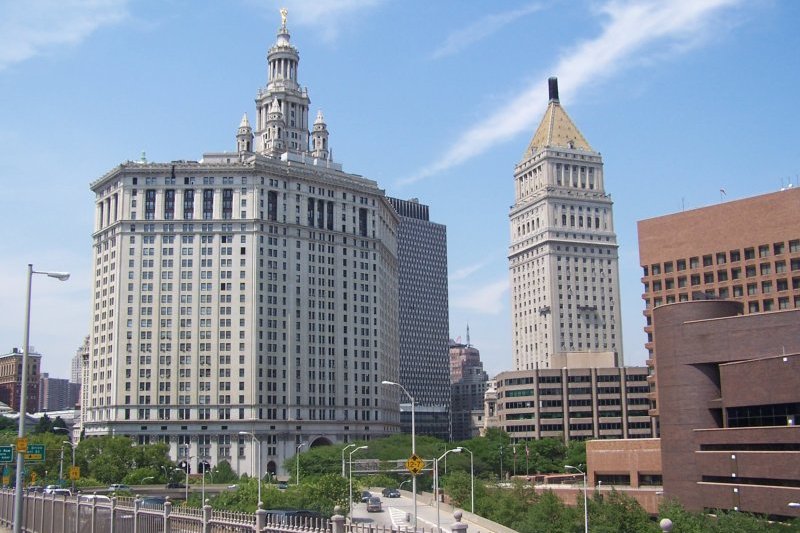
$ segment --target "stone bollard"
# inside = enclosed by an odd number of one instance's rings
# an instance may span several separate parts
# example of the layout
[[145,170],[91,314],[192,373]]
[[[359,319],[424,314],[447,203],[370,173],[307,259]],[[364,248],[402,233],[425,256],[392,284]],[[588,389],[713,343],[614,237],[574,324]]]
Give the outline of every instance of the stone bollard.
[[345,517],[341,513],[341,507],[337,505],[334,508],[334,515],[331,517],[332,533],[345,533]]
[[256,531],[261,532],[266,526],[266,520],[267,512],[262,508],[263,504],[262,502],[258,502],[256,514]]
[[211,527],[212,508],[209,504],[209,500],[207,498],[202,508],[202,525],[203,533],[210,533]]
[[673,527],[673,522],[669,519],[668,518],[664,518],[659,522],[659,526],[662,531],[662,532],[667,533],[671,532]]
[[467,524],[460,522],[463,515],[462,510],[458,510],[454,512],[455,523],[451,527],[452,533],[466,532],[468,528]]
[[163,511],[164,511],[163,528],[163,533],[171,533],[171,521],[170,517],[172,509],[172,502],[168,500],[165,501]]

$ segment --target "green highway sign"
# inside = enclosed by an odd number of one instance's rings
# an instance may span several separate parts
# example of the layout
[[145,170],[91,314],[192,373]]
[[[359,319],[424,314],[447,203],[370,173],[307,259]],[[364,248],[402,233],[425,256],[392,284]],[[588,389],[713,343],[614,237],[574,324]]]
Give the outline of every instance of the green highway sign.
[[27,449],[24,458],[27,461],[44,461],[45,457],[45,446],[42,444],[28,444]]
[[0,463],[13,462],[13,446],[8,445],[6,446],[0,446]]

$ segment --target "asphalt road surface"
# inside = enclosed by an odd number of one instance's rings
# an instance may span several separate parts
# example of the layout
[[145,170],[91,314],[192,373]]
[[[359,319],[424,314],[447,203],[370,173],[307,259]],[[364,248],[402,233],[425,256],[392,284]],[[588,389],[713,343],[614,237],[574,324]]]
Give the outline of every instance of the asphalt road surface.
[[[413,518],[413,501],[411,497],[407,497],[405,491],[400,498],[387,498],[382,496],[380,490],[372,490],[373,495],[381,497],[383,510],[379,512],[367,512],[366,503],[354,502],[352,522],[363,524],[373,524],[377,526],[393,527],[403,531],[414,531]],[[435,502],[433,506],[428,505],[431,496],[423,498],[418,496],[417,505],[417,531],[436,531],[437,523],[437,512]],[[451,533],[450,527],[455,521],[452,513],[447,511],[442,505],[439,515],[439,521],[442,533]],[[469,533],[475,532],[488,533],[488,530],[466,520],[461,520],[468,525]]]

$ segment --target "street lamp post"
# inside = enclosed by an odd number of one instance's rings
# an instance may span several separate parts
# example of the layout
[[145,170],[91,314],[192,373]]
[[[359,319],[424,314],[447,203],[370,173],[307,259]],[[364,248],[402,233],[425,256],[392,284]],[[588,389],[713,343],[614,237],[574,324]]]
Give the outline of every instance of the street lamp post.
[[185,501],[188,502],[189,480],[189,473],[192,456],[189,455],[190,446],[189,444],[185,444],[181,446],[186,450],[185,459]]
[[[62,441],[62,453],[63,451],[63,444],[69,445],[72,449],[72,463],[73,470],[76,465],[76,453],[77,443],[73,443],[70,441]],[[75,481],[71,474],[72,482],[72,490],[74,494],[75,488]],[[63,452],[62,457],[63,459]]]
[[296,447],[296,485],[299,485],[300,470],[299,469],[299,452],[300,448],[301,448],[307,444],[307,442],[300,442]]
[[[400,384],[396,382],[388,381],[383,380],[382,385],[390,385],[399,387],[407,396],[411,402],[411,413],[412,417],[411,421],[412,437],[412,456],[416,456],[415,439],[415,404],[414,399],[408,391]],[[414,529],[416,532],[417,526],[417,482],[416,475],[412,473],[413,510],[413,519]]]
[[584,527],[585,533],[588,533],[589,530],[588,525],[588,500],[587,495],[586,474],[584,471],[577,467],[569,465],[565,465],[565,469],[571,469],[576,471],[582,474],[583,484],[584,506]]
[[471,513],[474,513],[474,469],[473,452],[466,448],[462,446],[458,449],[468,452],[470,455],[470,466],[471,488]]
[[250,436],[257,445],[258,463],[258,470],[257,474],[258,484],[258,497],[257,508],[261,508],[262,504],[261,481],[261,444],[260,440],[256,437],[254,433],[245,431],[240,431],[238,435],[245,435]]
[[353,502],[352,479],[352,455],[356,452],[363,449],[368,449],[368,445],[362,445],[364,446],[357,447],[349,453],[349,498],[350,516],[352,522],[353,506]]
[[[32,264],[28,264],[24,330],[24,340],[20,381],[20,392],[18,430],[18,439],[24,438],[25,432],[25,422],[27,407],[28,370],[27,365],[29,351],[31,311],[30,312],[32,279],[33,274],[41,274],[63,281],[69,280],[69,273],[61,272],[34,271]],[[23,507],[23,496],[22,492],[24,461],[24,453],[17,453],[16,470],[15,501],[13,533],[21,533],[22,529]]]
[[342,450],[341,454],[342,476],[344,478],[346,478],[347,477],[345,469],[345,461],[344,452],[349,448],[350,448],[357,445],[353,443],[346,445]]
[[436,500],[437,522],[437,532],[441,533],[440,520],[440,507],[439,484],[439,470],[438,463],[450,453],[461,453],[462,448],[458,447],[446,451],[438,458],[434,460],[434,495]]

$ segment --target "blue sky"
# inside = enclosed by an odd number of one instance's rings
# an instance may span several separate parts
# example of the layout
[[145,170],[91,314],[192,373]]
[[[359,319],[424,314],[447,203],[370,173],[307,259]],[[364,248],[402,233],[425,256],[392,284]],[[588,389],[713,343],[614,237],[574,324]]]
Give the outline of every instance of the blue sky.
[[509,240],[508,211],[513,201],[513,173],[546,107],[546,77],[559,76],[561,102],[592,146],[604,155],[606,188],[614,200],[615,222],[620,245],[624,349],[627,364],[643,364],[645,357],[636,220],[777,190],[799,175],[800,73],[800,2],[760,0],[608,1],[414,1],[384,0],[198,1],[55,0],[0,3],[0,214],[3,230],[0,242],[0,351],[22,345],[26,264],[32,262],[38,270],[69,270],[74,276],[66,284],[39,276],[34,279],[31,342],[44,355],[43,370],[67,378],[70,360],[89,328],[93,200],[88,184],[121,162],[146,154],[149,160],[199,159],[203,152],[235,150],[235,131],[244,112],[253,118],[255,91],[266,84],[266,53],[280,24],[279,7],[288,7],[288,26],[301,56],[299,79],[310,91],[312,114],[324,110],[334,157],[346,171],[374,179],[392,196],[417,199],[431,206],[431,219],[448,226],[451,337],[466,337],[466,325],[490,375],[512,368],[507,253]]

